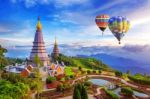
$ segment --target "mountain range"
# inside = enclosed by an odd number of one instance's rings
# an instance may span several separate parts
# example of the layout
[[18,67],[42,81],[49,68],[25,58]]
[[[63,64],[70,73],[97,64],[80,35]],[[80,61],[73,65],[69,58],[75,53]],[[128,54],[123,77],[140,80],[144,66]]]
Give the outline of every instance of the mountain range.
[[100,54],[95,54],[87,56],[85,55],[76,55],[79,57],[90,57],[95,58],[103,62],[108,65],[114,69],[119,70],[123,72],[125,72],[129,70],[130,72],[134,74],[136,73],[140,73],[145,74],[143,73],[150,74],[150,68],[148,68],[148,64],[140,62],[139,62],[135,60],[130,59],[116,56],[110,55],[103,53]]

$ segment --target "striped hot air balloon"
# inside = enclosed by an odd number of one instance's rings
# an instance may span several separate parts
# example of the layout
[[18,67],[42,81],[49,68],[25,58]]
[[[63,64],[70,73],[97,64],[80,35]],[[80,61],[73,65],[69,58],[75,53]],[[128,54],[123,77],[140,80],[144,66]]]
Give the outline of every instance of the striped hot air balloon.
[[102,15],[98,15],[95,20],[96,23],[99,28],[102,32],[102,36],[104,31],[107,27],[108,25],[109,16],[104,14]]
[[117,16],[115,17],[113,17],[109,19],[109,25],[108,25],[110,30],[117,39],[119,42],[119,44],[121,44],[121,40],[124,36],[126,32],[127,33],[130,27],[130,22],[125,18],[127,17]]

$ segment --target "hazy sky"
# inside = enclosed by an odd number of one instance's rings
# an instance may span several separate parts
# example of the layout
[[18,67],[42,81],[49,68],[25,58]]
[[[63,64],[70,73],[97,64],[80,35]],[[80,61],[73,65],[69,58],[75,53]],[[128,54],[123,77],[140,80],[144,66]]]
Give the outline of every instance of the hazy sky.
[[108,28],[106,30],[103,37],[101,36],[101,32],[95,23],[95,19],[96,15],[103,14],[107,14],[111,16],[125,16],[129,19],[131,23],[131,27],[129,31],[125,36],[122,41],[122,45],[127,44],[137,44],[141,45],[150,44],[150,38],[149,40],[150,34],[150,0],[0,0],[0,43],[4,46],[23,45],[21,46],[28,45],[32,45],[34,37],[36,26],[37,21],[37,17],[40,16],[43,29],[43,33],[44,39],[47,45],[52,44],[56,35],[60,43],[65,44],[80,44],[85,46],[96,45],[98,44],[107,46],[112,45],[118,45],[116,38],[112,35]]

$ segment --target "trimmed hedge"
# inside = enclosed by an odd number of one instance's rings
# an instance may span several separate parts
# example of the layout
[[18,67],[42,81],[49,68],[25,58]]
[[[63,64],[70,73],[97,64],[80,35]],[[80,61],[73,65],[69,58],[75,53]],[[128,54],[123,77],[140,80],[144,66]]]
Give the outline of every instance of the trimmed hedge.
[[110,99],[120,99],[119,96],[114,93],[112,93],[114,92],[106,89],[104,89],[109,98]]
[[121,89],[121,93],[125,94],[123,95],[132,96],[134,94],[132,89],[128,87],[124,87],[122,88]]
[[92,72],[89,70],[87,70],[87,74],[90,74]]
[[146,85],[150,85],[150,79],[144,79],[144,76],[143,78],[135,76],[133,76],[129,75],[128,78],[132,81],[137,83]]

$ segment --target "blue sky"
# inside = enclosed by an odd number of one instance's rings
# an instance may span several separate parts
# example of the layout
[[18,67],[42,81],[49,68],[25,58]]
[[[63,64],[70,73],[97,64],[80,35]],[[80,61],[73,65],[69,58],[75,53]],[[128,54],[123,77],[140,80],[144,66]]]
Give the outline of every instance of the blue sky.
[[[41,17],[42,29],[45,43],[47,51],[50,54],[52,51],[55,35],[57,37],[59,44],[59,48],[61,53],[72,56],[81,55],[88,55],[105,54],[120,58],[131,59],[138,63],[142,63],[144,65],[139,65],[139,67],[146,68],[148,69],[150,65],[150,54],[149,56],[150,47],[150,0],[0,0],[0,45],[7,48],[8,52],[5,56],[14,57],[19,57],[23,58],[28,57],[31,51],[32,41],[33,43],[36,28],[37,18],[39,16]],[[130,21],[131,25],[130,29],[123,39],[121,45],[118,45],[118,41],[116,39],[112,34],[108,28],[104,31],[104,36],[101,35],[101,32],[95,23],[95,17],[100,14],[107,14],[111,17],[116,16],[126,16]],[[121,61],[124,66],[125,62]]]
[[5,46],[24,45],[31,45],[34,37],[36,27],[37,17],[40,16],[41,18],[41,22],[43,27],[43,31],[44,39],[47,45],[52,44],[56,35],[60,43],[65,44],[71,43],[76,44],[81,44],[85,46],[98,44],[105,45],[118,45],[117,41],[108,29],[105,32],[105,34],[102,38],[101,32],[98,28],[95,23],[95,19],[96,15],[103,14],[107,14],[111,16],[126,16],[130,20],[131,24],[131,28],[128,33],[123,40],[123,44],[149,44],[149,40],[148,36],[150,36],[149,29],[150,16],[149,12],[150,12],[150,0],[0,0],[0,43]]

